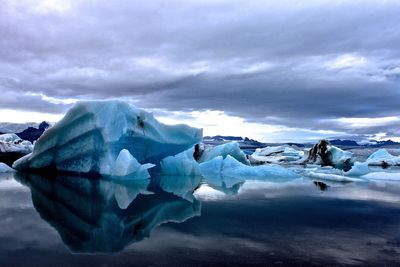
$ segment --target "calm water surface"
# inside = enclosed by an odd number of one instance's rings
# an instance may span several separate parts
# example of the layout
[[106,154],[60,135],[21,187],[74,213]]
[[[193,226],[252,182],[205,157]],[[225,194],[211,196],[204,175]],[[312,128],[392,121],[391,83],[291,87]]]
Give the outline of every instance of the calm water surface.
[[243,266],[247,265],[272,266],[400,266],[400,182],[390,181],[390,175],[382,175],[383,179],[350,183],[319,182],[305,178],[282,182],[248,181],[227,188],[223,185],[206,184],[200,178],[186,177],[152,177],[152,180],[122,181],[117,182],[104,179],[92,179],[68,176],[46,177],[30,174],[1,174],[0,179],[0,266],[192,266]]

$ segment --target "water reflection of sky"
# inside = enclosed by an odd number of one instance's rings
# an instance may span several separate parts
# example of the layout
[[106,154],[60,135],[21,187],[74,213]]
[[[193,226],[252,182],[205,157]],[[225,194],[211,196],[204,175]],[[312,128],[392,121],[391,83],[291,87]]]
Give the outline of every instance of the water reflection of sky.
[[180,182],[174,183],[172,177],[158,177],[151,182],[144,180],[129,182],[125,181],[93,180],[75,177],[43,177],[34,175],[13,177],[3,175],[0,180],[0,266],[36,266],[50,265],[65,266],[96,266],[179,265],[196,264],[241,265],[245,264],[310,265],[320,266],[345,264],[356,265],[396,265],[400,256],[400,183],[387,179],[377,179],[367,182],[342,184],[325,181],[323,189],[312,180],[303,178],[277,183],[266,181],[247,181],[236,188],[226,188],[222,185],[209,185],[199,179],[175,177]]

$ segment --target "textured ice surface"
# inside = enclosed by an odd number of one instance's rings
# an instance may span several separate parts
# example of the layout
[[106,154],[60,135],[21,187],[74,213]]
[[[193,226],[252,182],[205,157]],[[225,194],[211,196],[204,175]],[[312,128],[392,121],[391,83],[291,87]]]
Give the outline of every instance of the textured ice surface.
[[13,172],[14,170],[4,163],[0,162],[0,173],[4,173]]
[[221,156],[225,158],[229,155],[234,158],[238,161],[244,164],[249,164],[248,159],[247,161],[246,156],[244,153],[240,148],[238,143],[236,142],[230,142],[228,143],[216,146],[211,148],[207,148],[200,157],[199,162],[205,162],[211,160],[216,157]]
[[366,161],[369,165],[374,165],[378,166],[387,165],[392,165],[392,166],[396,165],[400,165],[400,156],[394,156],[389,153],[386,149],[379,149],[368,157]]
[[201,175],[198,163],[194,159],[193,155],[194,151],[194,147],[189,149],[174,156],[170,156],[165,158],[161,161],[161,175],[182,176],[199,176]]
[[229,155],[224,159],[220,156],[213,159],[213,160],[206,162],[200,164],[200,168],[202,173],[205,177],[217,176],[219,175],[225,179],[226,177],[245,180],[246,179],[278,180],[285,179],[292,179],[300,177],[291,170],[280,166],[274,165],[269,165],[249,166],[242,163],[238,161],[234,158]]
[[114,164],[112,164],[112,168],[110,174],[112,176],[118,176],[120,177],[129,175],[129,178],[146,179],[150,177],[149,172],[148,174],[148,169],[153,167],[156,165],[149,163],[145,164],[141,164],[130,154],[128,150],[124,149],[120,151],[120,152]]
[[351,152],[347,151],[345,151],[335,146],[330,146],[332,145],[328,146],[328,151],[331,152],[332,159],[332,163],[336,166],[343,166],[347,164],[351,164],[352,159],[353,155]]
[[115,161],[122,150],[126,149],[140,164],[149,163],[158,164],[161,159],[181,152],[191,147],[202,140],[202,130],[183,125],[176,125],[172,126],[163,124],[157,121],[152,114],[137,108],[125,102],[113,100],[115,101],[102,101],[80,102],[70,109],[63,119],[50,129],[45,132],[37,142],[32,153],[14,163],[14,167],[19,170],[28,169],[40,169],[47,168],[78,173],[96,173],[109,176],[114,168]]
[[2,153],[6,153],[13,152],[25,154],[32,152],[33,148],[33,146],[31,142],[25,140],[21,140],[17,135],[13,134],[2,134],[4,135],[0,135],[0,152]]
[[301,160],[304,155],[304,151],[294,149],[294,148],[287,146],[270,146],[272,147],[257,148],[253,154],[250,156],[256,161],[263,162],[276,163],[291,162]]
[[361,176],[366,174],[370,172],[367,162],[359,163],[361,162],[355,162],[352,167],[349,171],[345,172],[345,175],[350,176]]

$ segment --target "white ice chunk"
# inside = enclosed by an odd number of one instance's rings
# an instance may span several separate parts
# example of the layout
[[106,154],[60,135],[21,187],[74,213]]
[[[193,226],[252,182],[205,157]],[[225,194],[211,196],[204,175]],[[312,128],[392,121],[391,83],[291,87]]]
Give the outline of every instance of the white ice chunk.
[[207,162],[200,164],[200,168],[203,176],[207,177],[216,177],[221,176],[224,182],[226,183],[230,182],[226,179],[234,179],[234,181],[241,180],[250,180],[254,179],[263,180],[269,180],[269,179],[278,181],[292,179],[300,177],[297,174],[290,170],[279,166],[271,165],[248,166],[238,161],[234,158],[228,155],[224,160],[221,156]]
[[347,151],[345,151],[335,146],[330,145],[327,149],[331,154],[332,158],[331,159],[334,166],[338,167],[343,166],[347,164],[351,164],[352,159],[353,155],[351,152]]
[[18,153],[27,154],[32,152],[33,148],[33,146],[31,142],[24,140],[20,138],[15,134],[3,134],[1,135],[0,136],[0,152],[3,153],[12,153],[10,152]]
[[362,179],[355,178],[331,173],[316,172],[312,171],[307,171],[306,173],[305,171],[305,176],[316,179],[332,181],[345,182],[353,182],[362,181]]
[[[146,179],[150,177],[149,172],[148,174],[148,169],[153,167],[156,165],[149,163],[145,164],[141,164],[130,154],[128,150],[124,149],[120,151],[120,152],[116,160],[114,165],[112,167],[110,175],[113,176],[130,176],[130,178],[134,176],[140,179]],[[101,173],[108,174],[105,165]]]
[[368,157],[366,161],[369,165],[379,166],[386,165],[394,166],[396,165],[400,165],[400,156],[394,156],[389,153],[386,149],[379,149]]
[[224,176],[237,177],[241,177],[244,179],[249,179],[249,180],[254,178],[258,179],[273,180],[286,180],[291,179],[298,178],[298,175],[289,169],[274,165],[270,165],[248,166],[243,164],[232,157],[228,156],[224,159],[222,172]]
[[238,161],[244,164],[249,164],[249,162],[246,157],[244,153],[240,148],[238,143],[236,142],[230,142],[228,143],[227,143],[210,148],[206,149],[201,156],[199,160],[199,162],[205,162],[213,159],[219,156],[221,156],[225,158],[229,155],[234,158]]
[[9,134],[4,134],[0,135],[0,141],[7,142],[12,142],[21,140],[22,139],[17,136],[18,135],[11,133],[7,133]]
[[163,124],[157,121],[152,114],[121,101],[114,100],[112,101],[97,101],[79,102],[67,112],[64,118],[53,127],[46,131],[36,143],[32,153],[14,163],[14,167],[19,170],[30,169],[40,169],[51,168],[60,171],[66,171],[78,173],[96,173],[108,175],[111,168],[122,149],[126,149],[139,163],[152,163],[157,164],[165,157],[177,154],[202,141],[202,130],[183,125],[176,125],[172,126]]
[[14,172],[14,170],[4,163],[0,162],[0,173],[5,173]]
[[370,172],[367,161],[363,163],[357,162],[355,162],[350,170],[344,173],[345,175],[350,176],[361,176],[366,174]]
[[251,158],[255,160],[255,162],[261,162],[276,163],[276,164],[284,162],[292,162],[297,161],[303,158],[305,153],[303,152],[305,151],[297,150],[293,147],[285,146],[269,146],[271,147],[257,148],[255,151],[251,156]]
[[194,147],[189,149],[174,156],[170,156],[163,159],[160,164],[161,166],[161,175],[180,176],[201,176],[199,165],[194,159],[193,155],[194,151]]

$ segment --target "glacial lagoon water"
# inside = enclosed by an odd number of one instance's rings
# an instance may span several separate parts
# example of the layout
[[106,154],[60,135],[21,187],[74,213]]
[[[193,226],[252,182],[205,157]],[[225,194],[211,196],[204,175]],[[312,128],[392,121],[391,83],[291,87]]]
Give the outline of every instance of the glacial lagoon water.
[[249,180],[229,188],[222,186],[208,185],[198,177],[152,177],[152,180],[123,181],[112,181],[102,178],[94,179],[72,176],[45,177],[33,174],[1,174],[0,179],[0,266],[193,266],[251,266],[400,266],[400,182],[389,178],[393,175],[398,175],[399,169],[378,170],[372,180],[349,183],[338,183],[302,178],[277,182]]

